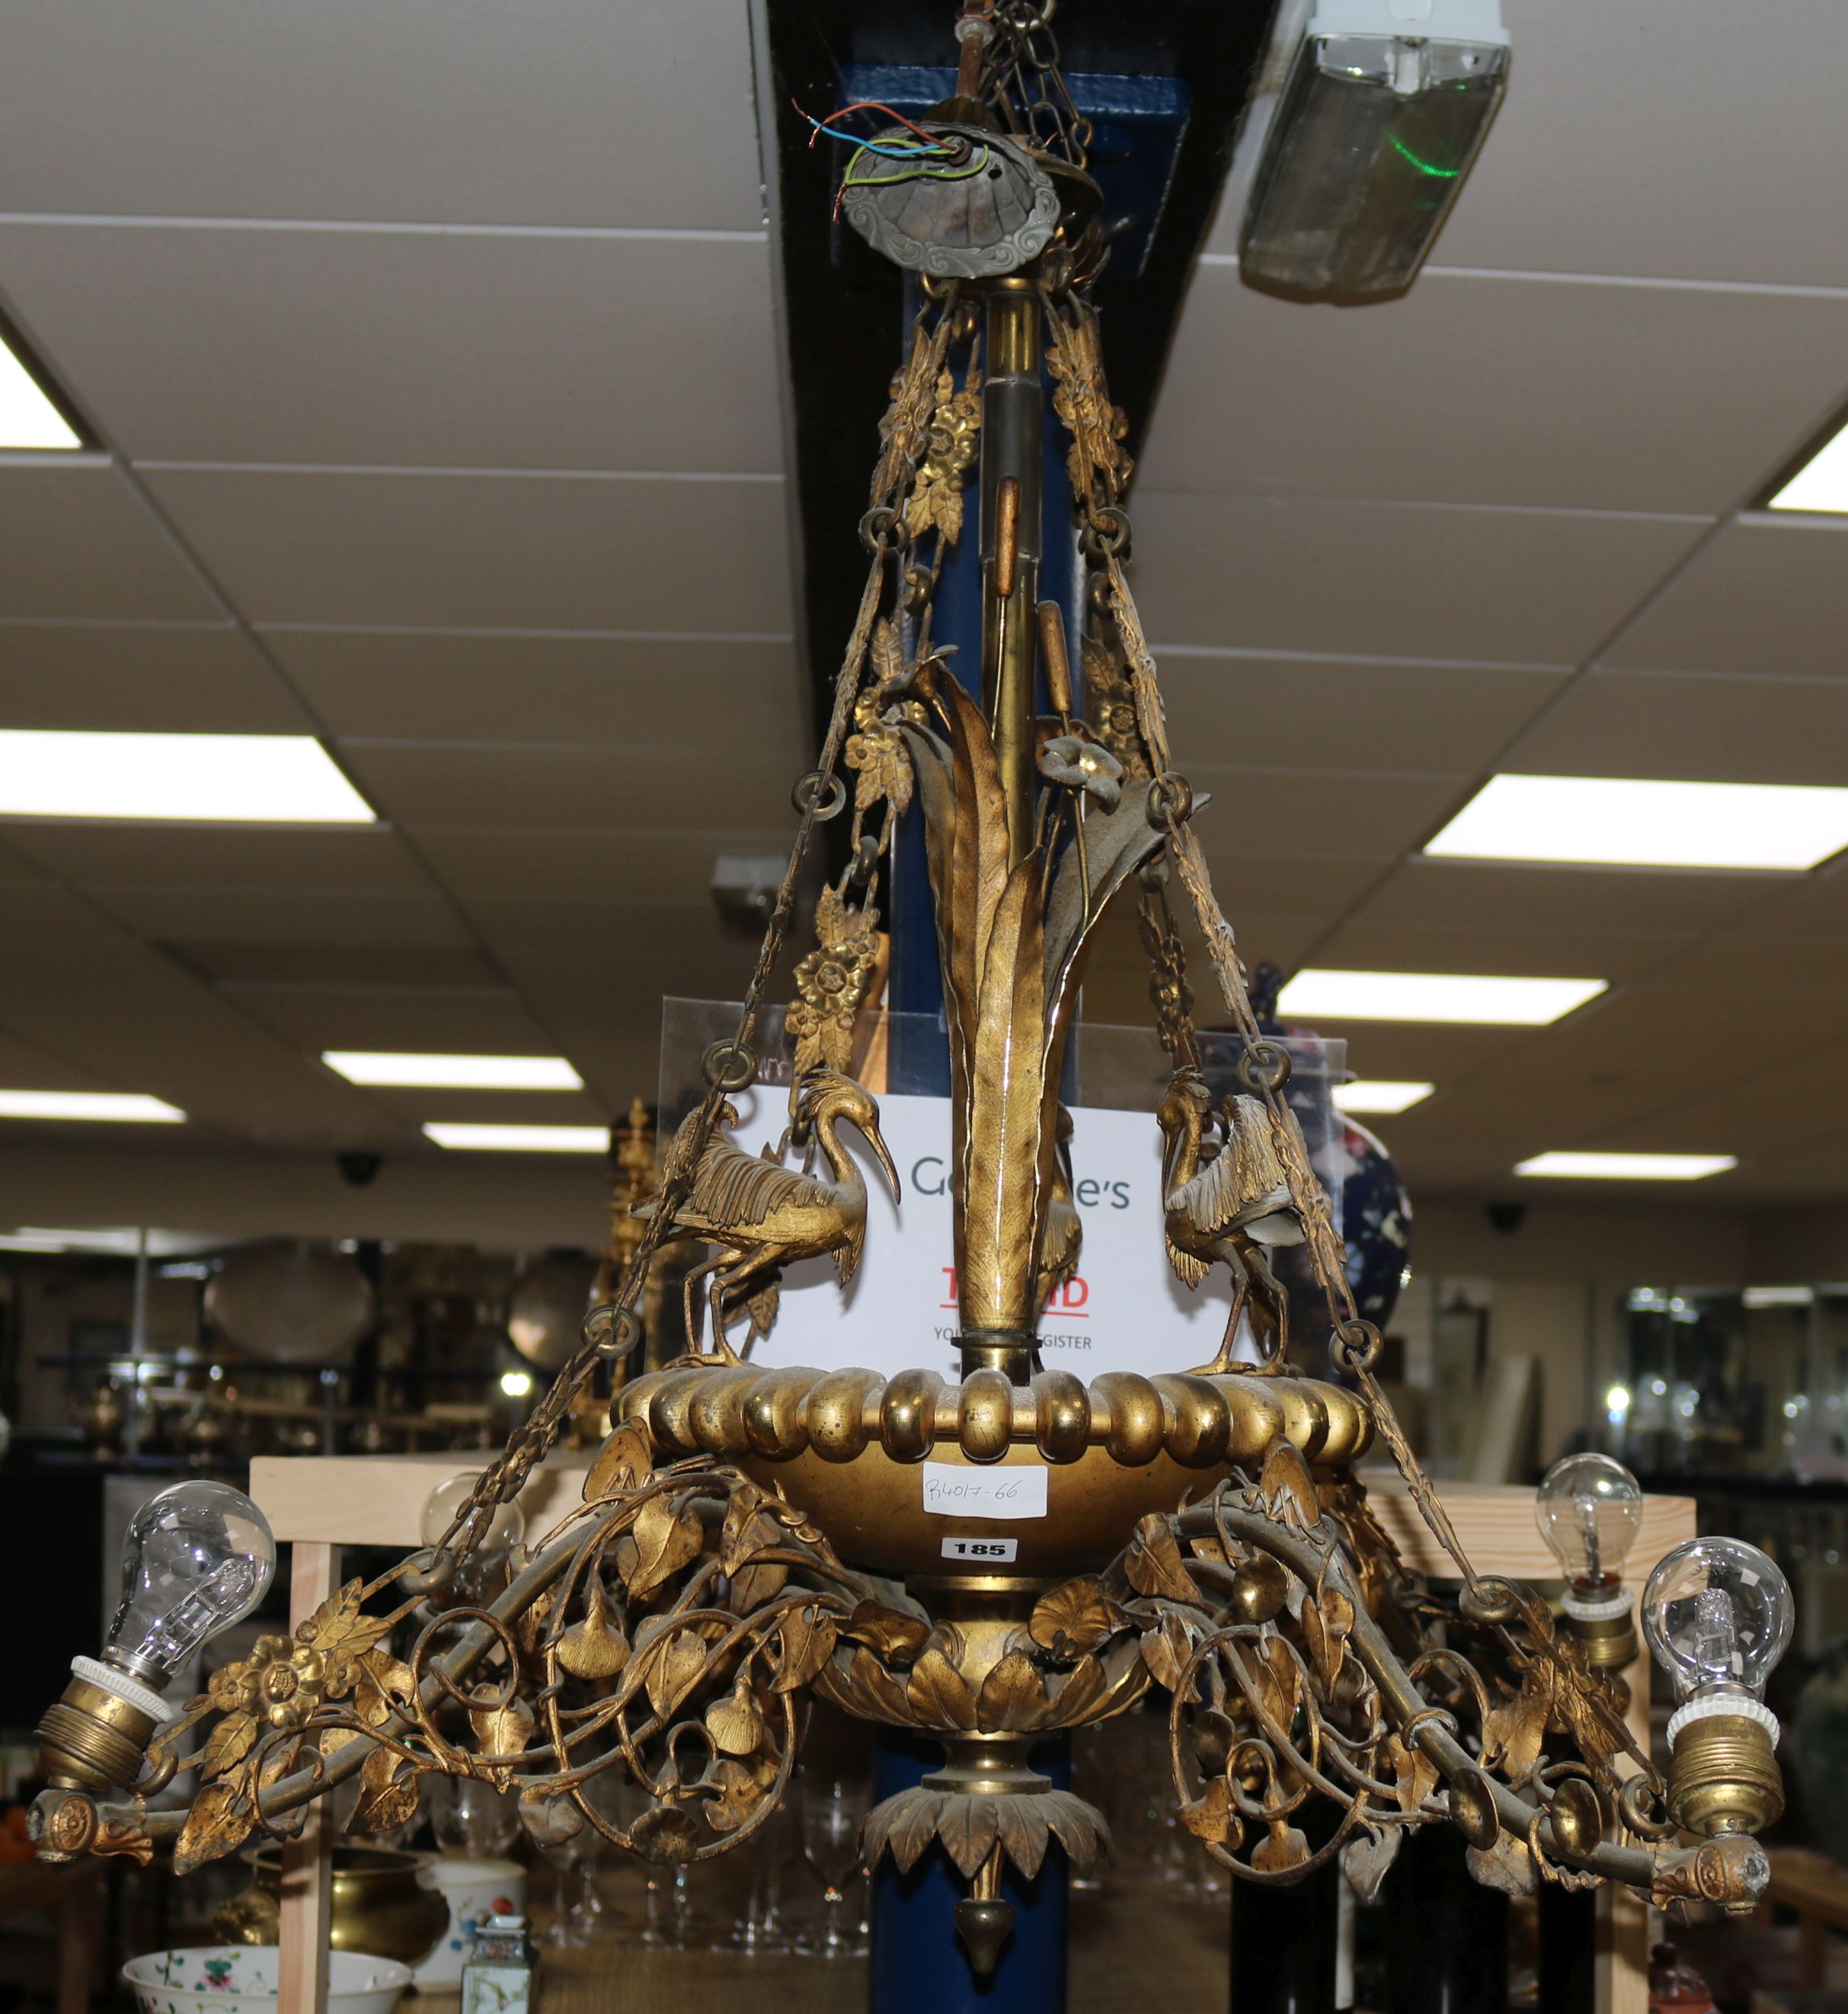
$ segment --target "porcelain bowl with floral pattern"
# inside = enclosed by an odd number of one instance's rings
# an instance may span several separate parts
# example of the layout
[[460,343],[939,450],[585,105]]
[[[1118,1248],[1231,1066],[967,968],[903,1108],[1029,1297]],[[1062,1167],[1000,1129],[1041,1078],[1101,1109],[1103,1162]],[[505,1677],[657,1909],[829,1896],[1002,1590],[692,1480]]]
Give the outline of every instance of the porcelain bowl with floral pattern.
[[[220,1945],[149,1953],[130,1961],[123,1967],[123,1977],[134,1993],[139,2014],[274,2014],[278,1998],[278,1951],[276,1946]],[[410,1967],[395,1960],[337,1950],[329,1953],[328,2014],[390,2014],[413,1978]]]

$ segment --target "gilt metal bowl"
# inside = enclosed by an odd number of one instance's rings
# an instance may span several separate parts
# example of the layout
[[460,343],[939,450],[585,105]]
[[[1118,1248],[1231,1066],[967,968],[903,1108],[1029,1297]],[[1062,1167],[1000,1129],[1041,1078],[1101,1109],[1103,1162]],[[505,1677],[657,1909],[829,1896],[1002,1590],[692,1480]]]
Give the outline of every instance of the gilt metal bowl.
[[617,1393],[614,1417],[643,1427],[664,1460],[703,1454],[738,1465],[808,1514],[846,1561],[894,1576],[990,1575],[1024,1582],[1101,1570],[1142,1516],[1205,1497],[1234,1464],[1255,1467],[1280,1436],[1323,1472],[1347,1467],[1370,1445],[1373,1423],[1359,1399],[1337,1385],[1284,1376],[1103,1374],[1087,1385],[1067,1371],[1044,1371],[1018,1387],[997,1371],[976,1370],[958,1384],[922,1369],[886,1378],[876,1371],[690,1364],[643,1375]]

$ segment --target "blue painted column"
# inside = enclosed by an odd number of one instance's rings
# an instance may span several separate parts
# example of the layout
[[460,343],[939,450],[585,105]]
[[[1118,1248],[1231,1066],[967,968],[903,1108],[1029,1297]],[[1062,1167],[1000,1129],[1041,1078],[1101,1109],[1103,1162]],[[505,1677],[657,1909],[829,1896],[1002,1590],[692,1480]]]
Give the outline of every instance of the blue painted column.
[[[903,1876],[887,1858],[873,1877],[870,1994],[873,2014],[1062,2014],[1066,1994],[1067,1865],[1056,1845],[1031,1883],[1007,1871],[1001,1893],[1015,1909],[1015,1928],[990,1976],[977,1979],[955,1932],[954,1912],[967,1887],[939,1847]],[[889,901],[892,942],[889,1005],[895,1013],[933,1016],[932,1026],[895,1028],[890,1052],[890,1091],[947,1095],[950,1077],[938,952],[927,877],[922,812],[915,802],[894,837]],[[944,558],[935,599],[932,636],[938,644],[957,647],[949,668],[976,698],[982,697],[982,543],[976,479],[972,474],[964,535]],[[1057,600],[1067,614],[1068,658],[1078,676],[1081,570],[1064,460],[1066,443],[1048,394],[1044,429],[1044,547],[1040,564],[1040,598]],[[915,1785],[942,1764],[941,1751],[934,1745],[883,1728],[876,1731],[875,1801]],[[1064,1788],[1069,1778],[1069,1743],[1062,1736],[1035,1751],[1033,1765]],[[908,327],[916,307],[914,280],[908,274]]]

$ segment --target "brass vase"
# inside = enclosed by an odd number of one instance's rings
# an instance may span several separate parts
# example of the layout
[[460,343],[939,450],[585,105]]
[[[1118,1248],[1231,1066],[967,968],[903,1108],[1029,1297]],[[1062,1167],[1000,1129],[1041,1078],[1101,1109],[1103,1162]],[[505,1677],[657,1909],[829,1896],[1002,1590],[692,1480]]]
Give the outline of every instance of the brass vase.
[[[448,1905],[440,1893],[421,1885],[418,1878],[429,1856],[414,1852],[338,1844],[333,1848],[331,1945],[335,1949],[394,1959],[414,1967],[427,1957],[448,1926]],[[246,1856],[255,1870],[252,1885],[221,1907],[213,1920],[217,1934],[225,1942],[271,1945],[278,1942],[281,1881],[281,1849],[274,1845],[258,1848]]]

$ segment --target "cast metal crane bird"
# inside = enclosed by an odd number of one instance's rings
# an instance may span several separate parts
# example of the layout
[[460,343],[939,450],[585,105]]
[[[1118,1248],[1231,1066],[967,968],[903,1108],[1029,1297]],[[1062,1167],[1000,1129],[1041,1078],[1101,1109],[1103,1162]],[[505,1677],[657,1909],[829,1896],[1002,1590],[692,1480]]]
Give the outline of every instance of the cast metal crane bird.
[[[871,1147],[897,1201],[900,1195],[899,1178],[880,1131],[877,1102],[857,1081],[832,1070],[818,1067],[804,1076],[794,1102],[796,1134],[809,1136],[828,1162],[830,1177],[783,1166],[775,1159],[752,1154],[721,1133],[715,1133],[699,1159],[689,1194],[673,1214],[666,1242],[704,1241],[718,1248],[714,1256],[689,1272],[684,1288],[689,1349],[699,1351],[700,1328],[693,1308],[696,1284],[708,1276],[712,1355],[729,1364],[741,1362],[725,1335],[726,1304],[744,1303],[750,1310],[751,1332],[745,1349],[774,1321],[777,1285],[788,1264],[832,1252],[842,1286],[851,1281],[859,1264],[865,1240],[868,1191],[855,1158],[840,1144],[836,1129],[843,1122],[854,1125]],[[722,1125],[736,1124],[736,1112],[728,1105],[721,1112]],[[644,1203],[634,1213],[648,1218],[655,1206]]]
[[1260,1100],[1240,1094],[1226,1098],[1221,1112],[1224,1142],[1209,1146],[1205,1138],[1212,1113],[1212,1095],[1198,1066],[1188,1063],[1176,1072],[1156,1116],[1164,1136],[1163,1185],[1165,1227],[1169,1259],[1176,1274],[1191,1288],[1197,1288],[1216,1261],[1230,1267],[1235,1281],[1231,1310],[1219,1351],[1202,1371],[1212,1375],[1230,1368],[1239,1321],[1248,1305],[1262,1304],[1273,1335],[1266,1365],[1281,1367],[1288,1346],[1288,1295],[1271,1268],[1263,1248],[1301,1243],[1305,1235],[1271,1138],[1270,1113]]

